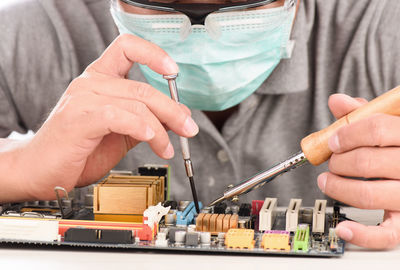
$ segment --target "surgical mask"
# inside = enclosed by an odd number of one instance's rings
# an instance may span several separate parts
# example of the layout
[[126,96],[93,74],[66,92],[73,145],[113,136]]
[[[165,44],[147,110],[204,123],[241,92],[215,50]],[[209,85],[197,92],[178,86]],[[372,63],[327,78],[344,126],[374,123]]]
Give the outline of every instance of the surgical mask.
[[[294,42],[289,40],[296,9],[294,0],[286,0],[284,6],[276,8],[230,12],[213,13],[207,16],[204,25],[191,25],[188,16],[181,14],[175,14],[145,15],[126,13],[116,5],[112,5],[111,11],[115,22],[121,33],[129,33],[140,37],[156,44],[166,51],[178,63],[180,71],[177,83],[181,102],[193,109],[209,111],[221,111],[237,105],[257,90],[260,86],[269,76],[279,63],[281,59],[290,57]],[[150,84],[167,95],[170,95],[167,82],[163,77],[146,66],[140,65],[141,70]]]

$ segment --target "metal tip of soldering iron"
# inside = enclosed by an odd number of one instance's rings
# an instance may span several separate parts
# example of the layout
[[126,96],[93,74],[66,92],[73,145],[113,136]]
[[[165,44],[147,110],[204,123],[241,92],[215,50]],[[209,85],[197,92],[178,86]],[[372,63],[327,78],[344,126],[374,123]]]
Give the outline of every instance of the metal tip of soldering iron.
[[225,199],[223,196],[219,198],[210,203],[208,206],[213,206],[225,200]]

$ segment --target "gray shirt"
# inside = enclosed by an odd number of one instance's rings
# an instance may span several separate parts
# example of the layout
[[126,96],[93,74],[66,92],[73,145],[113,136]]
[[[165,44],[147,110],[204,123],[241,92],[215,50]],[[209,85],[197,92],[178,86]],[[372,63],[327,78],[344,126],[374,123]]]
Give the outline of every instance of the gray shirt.
[[[227,120],[221,134],[201,111],[194,111],[193,116],[201,128],[198,136],[190,140],[196,183],[200,199],[206,204],[219,196],[227,185],[236,183],[284,159],[300,150],[299,141],[311,132],[324,128],[334,120],[327,106],[328,96],[338,92],[370,99],[400,84],[400,30],[400,1],[392,0],[302,0],[291,38],[297,40],[292,59],[283,60],[274,72],[254,94],[240,104],[239,110]],[[16,0],[0,3],[0,136],[4,137],[14,130],[21,132],[37,129],[73,78],[77,77],[89,63],[96,59],[118,33],[109,13],[108,0],[71,0],[67,1],[39,0]],[[326,169],[326,165],[315,167],[308,165],[286,174],[273,182],[243,197],[243,201],[262,200],[267,196],[277,197],[280,205],[287,205],[290,198],[303,198],[304,204],[313,205],[315,199],[324,197],[317,187],[316,176]],[[180,199],[190,199],[189,184],[185,175],[177,135],[170,134],[176,153],[175,158],[167,162],[153,154],[147,144],[143,143],[129,152],[127,157],[116,167],[122,169],[132,169],[146,163],[172,165],[171,195]],[[143,81],[143,77],[135,67],[131,77]]]

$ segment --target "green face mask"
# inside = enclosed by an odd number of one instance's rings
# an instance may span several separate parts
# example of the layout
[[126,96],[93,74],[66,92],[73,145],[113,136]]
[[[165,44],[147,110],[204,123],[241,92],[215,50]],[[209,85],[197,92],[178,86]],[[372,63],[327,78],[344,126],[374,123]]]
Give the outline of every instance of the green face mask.
[[[115,21],[121,33],[131,33],[152,42],[164,49],[179,65],[180,72],[177,82],[179,90],[180,101],[190,108],[209,111],[220,111],[235,106],[256,91],[259,87],[268,77],[279,63],[281,59],[289,57],[295,42],[289,40],[296,9],[294,0],[287,0],[284,6],[279,8],[217,13],[213,13],[207,16],[204,25],[191,26],[189,18],[182,14],[160,15],[139,15],[127,13],[114,6],[111,10]],[[154,72],[145,66],[139,66],[150,84],[169,96],[168,84],[161,75]]]

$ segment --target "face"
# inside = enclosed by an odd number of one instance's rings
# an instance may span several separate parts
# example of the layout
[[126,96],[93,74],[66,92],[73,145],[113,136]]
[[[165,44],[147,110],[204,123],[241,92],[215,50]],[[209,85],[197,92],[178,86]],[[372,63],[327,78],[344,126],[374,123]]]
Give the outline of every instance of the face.
[[[149,14],[153,15],[156,14],[165,14],[166,12],[159,11],[142,8],[136,7],[125,3],[120,0],[118,0],[123,10],[130,13],[139,14]],[[166,2],[164,3],[172,2],[176,2],[188,4],[191,3],[201,3],[218,4],[222,4],[227,2],[226,0],[180,0],[176,1],[172,0],[172,1],[167,0],[167,1],[163,0],[161,1],[156,1],[159,2]],[[283,5],[285,0],[278,0],[266,6],[254,8],[251,9],[266,9],[278,7]],[[234,1],[229,1],[229,2],[233,2]],[[247,1],[242,1],[245,2]]]

